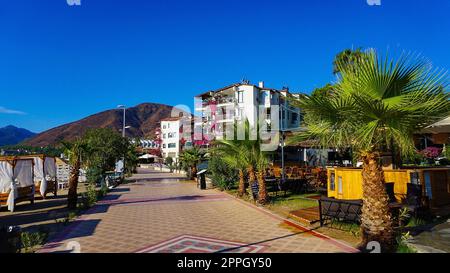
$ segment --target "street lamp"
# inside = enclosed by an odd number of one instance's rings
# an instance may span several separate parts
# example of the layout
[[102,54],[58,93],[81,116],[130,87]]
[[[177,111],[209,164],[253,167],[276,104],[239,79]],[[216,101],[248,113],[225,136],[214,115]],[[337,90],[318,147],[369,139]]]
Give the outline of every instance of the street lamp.
[[[126,106],[124,105],[118,105],[117,108],[119,109],[123,109],[123,120],[122,133],[122,137],[125,138],[125,130],[128,128],[130,128],[130,126],[126,126]],[[123,163],[122,169],[122,173],[124,173],[125,167],[125,154],[122,158],[122,165]]]
[[123,109],[123,123],[122,132],[122,136],[125,137],[126,121],[126,109],[125,105],[118,105],[117,108],[122,109]]

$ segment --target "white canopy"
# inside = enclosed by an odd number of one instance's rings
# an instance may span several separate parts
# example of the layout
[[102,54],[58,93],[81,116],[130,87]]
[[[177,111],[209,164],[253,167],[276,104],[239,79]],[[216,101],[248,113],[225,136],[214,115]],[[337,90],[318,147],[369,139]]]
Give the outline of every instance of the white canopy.
[[448,117],[444,119],[426,127],[420,132],[422,133],[430,133],[434,134],[441,133],[450,133],[450,117]]
[[15,162],[14,169],[12,162],[4,160],[0,161],[0,191],[3,193],[9,193],[7,202],[9,211],[14,211],[14,200],[18,197],[18,193],[17,188],[30,186],[34,186],[33,173],[33,160],[25,160],[16,160]]
[[0,161],[0,192],[3,193],[7,193],[11,189],[11,185],[13,182],[13,164],[7,161]]
[[34,185],[33,172],[33,161],[31,160],[22,160],[20,159],[16,161],[14,169],[14,181],[17,183],[18,187],[25,187]]
[[144,159],[155,158],[159,158],[157,156],[149,154],[145,154],[141,156],[140,155],[139,159]]

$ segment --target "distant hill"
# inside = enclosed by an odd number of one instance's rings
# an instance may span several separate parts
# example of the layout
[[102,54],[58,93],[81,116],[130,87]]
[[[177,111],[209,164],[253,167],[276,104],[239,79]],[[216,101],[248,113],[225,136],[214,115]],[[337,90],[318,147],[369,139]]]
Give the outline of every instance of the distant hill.
[[28,130],[10,125],[0,129],[0,146],[9,145],[14,145],[19,143],[27,139],[36,135],[36,134]]
[[[72,140],[79,136],[83,135],[88,128],[111,128],[118,131],[122,128],[123,110],[119,109],[114,109],[95,114],[74,122],[68,123],[43,132],[25,141],[23,144],[33,146],[44,146],[57,144],[64,140]],[[133,107],[126,109],[126,125],[131,127],[126,130],[127,137],[153,137],[156,129],[159,127],[159,121],[164,118],[170,117],[173,107],[168,105],[153,103],[143,103]]]

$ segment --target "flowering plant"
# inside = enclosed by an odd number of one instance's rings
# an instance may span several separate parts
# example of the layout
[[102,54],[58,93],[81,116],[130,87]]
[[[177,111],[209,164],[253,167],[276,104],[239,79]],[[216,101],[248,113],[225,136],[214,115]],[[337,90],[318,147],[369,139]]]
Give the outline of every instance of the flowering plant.
[[442,149],[437,147],[428,147],[426,148],[420,152],[425,158],[432,159],[439,157],[442,151]]

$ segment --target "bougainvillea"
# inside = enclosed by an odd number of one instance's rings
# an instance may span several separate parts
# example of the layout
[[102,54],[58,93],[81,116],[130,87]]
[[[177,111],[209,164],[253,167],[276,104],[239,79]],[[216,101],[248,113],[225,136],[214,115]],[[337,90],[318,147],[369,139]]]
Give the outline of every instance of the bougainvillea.
[[420,152],[423,156],[429,159],[433,159],[439,157],[442,151],[442,149],[437,147],[428,147],[426,148]]

